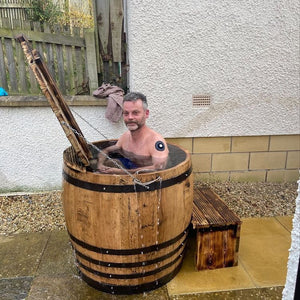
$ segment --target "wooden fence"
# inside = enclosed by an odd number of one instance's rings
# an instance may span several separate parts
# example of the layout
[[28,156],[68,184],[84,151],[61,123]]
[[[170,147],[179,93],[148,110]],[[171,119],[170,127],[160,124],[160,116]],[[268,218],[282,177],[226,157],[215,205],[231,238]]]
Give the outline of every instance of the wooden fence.
[[72,33],[69,27],[52,26],[35,22],[31,23],[27,21],[13,20],[13,25],[8,18],[6,23],[0,30],[0,86],[4,88],[10,95],[36,95],[40,94],[40,90],[32,72],[26,62],[25,57],[20,45],[14,38],[19,34],[24,34],[32,44],[32,49],[37,49],[48,66],[50,73],[56,81],[62,93],[66,95],[89,94],[99,86],[95,42],[95,34],[93,30],[85,30],[82,35],[79,28],[72,28]]
[[[94,36],[89,29],[83,33],[83,29],[44,25],[26,20],[25,8],[29,8],[32,0],[0,0],[0,86],[5,88],[11,95],[20,95],[37,94],[39,91],[30,69],[22,61],[24,57],[14,39],[17,34],[24,33],[38,51],[43,55],[52,75],[56,80],[62,92],[69,95],[90,93],[103,82],[108,82],[120,86],[127,92],[127,75],[129,68],[126,57],[126,34],[124,30],[124,9],[122,0],[88,0],[89,6],[93,3],[95,22]],[[83,1],[75,0],[68,0],[69,7],[83,5]],[[52,0],[62,6],[66,0]]]
[[29,10],[31,5],[32,0],[0,0],[0,26],[3,27],[2,20],[7,20],[8,18],[13,26],[12,20],[20,20],[20,22],[27,20],[27,15],[26,10]]

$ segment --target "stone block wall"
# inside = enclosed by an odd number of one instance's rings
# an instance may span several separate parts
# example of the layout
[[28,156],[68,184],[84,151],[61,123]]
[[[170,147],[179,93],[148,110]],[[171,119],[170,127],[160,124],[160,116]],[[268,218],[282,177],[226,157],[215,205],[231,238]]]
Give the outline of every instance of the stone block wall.
[[270,136],[247,136],[213,137],[175,138],[167,139],[167,142],[176,144],[188,150],[192,154],[193,170],[196,181],[205,180],[214,180],[255,181],[276,182],[293,181],[297,181],[299,177],[300,159],[300,135],[274,135]]

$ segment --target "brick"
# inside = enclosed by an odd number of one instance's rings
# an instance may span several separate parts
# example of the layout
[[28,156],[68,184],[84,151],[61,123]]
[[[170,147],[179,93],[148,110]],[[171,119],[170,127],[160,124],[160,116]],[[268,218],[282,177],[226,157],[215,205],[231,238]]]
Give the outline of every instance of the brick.
[[266,171],[245,171],[243,172],[231,172],[230,176],[230,180],[232,181],[245,182],[264,182],[266,177]]
[[211,138],[194,138],[193,153],[219,153],[230,152],[231,138],[232,137],[213,137]]
[[264,151],[268,151],[269,143],[269,136],[248,136],[243,137],[232,137],[232,152],[247,152]]
[[191,158],[192,158],[192,164],[194,173],[195,172],[210,172],[211,170],[211,155],[209,154],[193,154]]
[[263,152],[261,153],[251,153],[250,156],[250,165],[249,169],[251,170],[270,169],[283,169],[285,168],[286,156],[286,152]]
[[248,170],[248,166],[249,154],[247,153],[231,153],[227,154],[213,154],[212,163],[212,171],[224,171],[243,170]]
[[180,146],[186,150],[188,150],[191,154],[192,150],[192,138],[166,138],[166,142],[169,143],[174,144]]
[[297,170],[271,170],[267,172],[267,182],[297,182],[299,179],[299,171]]
[[293,152],[288,152],[287,159],[287,164],[286,168],[289,169],[293,169],[300,168],[300,151],[291,151]]
[[300,150],[300,135],[287,135],[285,136],[271,136],[270,143],[270,151],[292,150]]

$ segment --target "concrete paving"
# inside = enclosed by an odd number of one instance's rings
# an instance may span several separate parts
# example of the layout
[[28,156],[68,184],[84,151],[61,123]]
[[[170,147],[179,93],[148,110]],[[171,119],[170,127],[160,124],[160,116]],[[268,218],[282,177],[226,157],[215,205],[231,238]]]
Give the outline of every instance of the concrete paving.
[[241,235],[238,266],[234,267],[212,270],[196,271],[194,264],[195,238],[192,233],[189,239],[187,252],[181,269],[177,276],[164,286],[154,291],[135,295],[112,295],[98,291],[86,284],[79,276],[76,268],[74,256],[66,231],[54,231],[50,232],[21,234],[10,236],[0,236],[0,300],[16,300],[21,299],[34,300],[55,299],[59,300],[76,299],[80,300],[95,299],[157,299],[161,300],[170,299],[188,300],[208,299],[281,299],[282,290],[285,284],[287,270],[288,252],[291,243],[292,217],[272,217],[270,218],[251,218],[242,220]]

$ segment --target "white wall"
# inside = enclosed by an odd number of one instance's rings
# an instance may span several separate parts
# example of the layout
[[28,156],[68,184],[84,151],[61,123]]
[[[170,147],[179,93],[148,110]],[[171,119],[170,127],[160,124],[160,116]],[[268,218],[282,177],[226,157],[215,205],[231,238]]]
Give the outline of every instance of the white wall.
[[[127,21],[130,71],[129,80],[131,90],[140,91],[148,96],[150,112],[149,125],[166,137],[189,137],[299,134],[299,14],[299,3],[295,0],[271,0],[267,1],[255,0],[225,0],[221,1],[177,0],[126,0]],[[42,107],[28,108],[0,107],[0,191],[22,189],[49,189],[61,187],[62,152],[69,144],[56,118],[50,108]],[[104,117],[105,107],[74,107],[78,112],[109,138],[118,138],[125,129],[122,122],[118,124],[110,124]],[[192,108],[192,98],[193,94],[209,94],[212,98],[212,105],[207,108]],[[88,140],[92,141],[104,139],[76,117],[80,127]]]
[[[235,0],[213,1],[207,0],[165,1],[127,0],[129,60],[130,66],[130,89],[143,92],[148,96],[154,118],[150,119],[150,124],[165,136],[172,137],[250,135],[294,134],[299,132],[299,2],[295,0],[289,1],[274,0],[266,1],[249,0],[245,1]],[[192,107],[192,97],[196,94],[212,95],[212,106],[205,109]]]
[[[70,144],[50,107],[26,107],[22,108],[14,107],[0,107],[0,114],[1,125],[0,130],[0,192],[22,190],[40,190],[61,189],[62,174],[63,152]],[[71,107],[108,138],[118,138],[125,129],[122,122],[115,124],[110,123],[104,116],[105,108],[101,107]],[[74,114],[74,116],[78,123],[86,139],[90,141],[104,140],[104,138]]]

